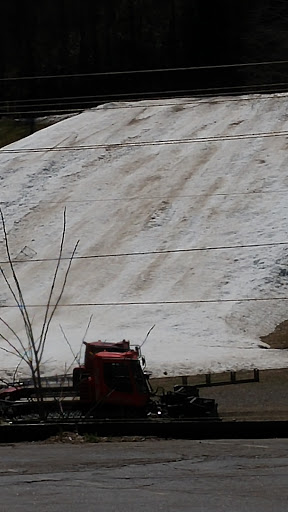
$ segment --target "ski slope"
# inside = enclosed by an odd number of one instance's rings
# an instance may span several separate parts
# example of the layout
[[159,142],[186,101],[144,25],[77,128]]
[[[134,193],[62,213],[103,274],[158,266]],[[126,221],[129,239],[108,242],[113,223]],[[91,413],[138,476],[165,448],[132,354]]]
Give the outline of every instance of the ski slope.
[[[288,249],[288,186],[287,163],[288,107],[286,94],[203,99],[187,98],[107,104],[64,120],[0,150],[0,203],[6,222],[11,253],[33,324],[35,336],[39,336],[58,254],[63,222],[63,210],[67,208],[67,227],[64,257],[68,259],[76,242],[80,240],[62,299],[50,328],[43,359],[43,371],[47,374],[64,372],[73,359],[66,337],[74,352],[78,351],[84,336],[87,341],[129,339],[132,343],[141,344],[150,328],[155,324],[142,349],[152,376],[179,375],[247,368],[276,368],[288,366],[288,355],[286,350],[262,350],[260,337],[273,331],[280,322],[287,320]],[[1,334],[18,344],[7,324],[24,340],[26,336],[20,314],[2,277],[0,295]],[[0,376],[11,374],[19,360],[8,352],[0,351]],[[2,231],[0,256],[2,270],[10,277]],[[26,373],[25,365],[20,365],[19,376]],[[61,276],[67,265],[65,258],[61,264]],[[2,339],[0,345],[7,349],[7,343]]]

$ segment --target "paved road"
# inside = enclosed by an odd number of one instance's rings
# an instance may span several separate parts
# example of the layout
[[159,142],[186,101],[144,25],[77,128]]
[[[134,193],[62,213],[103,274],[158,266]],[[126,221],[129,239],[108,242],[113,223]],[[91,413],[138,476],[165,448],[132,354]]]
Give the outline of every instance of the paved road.
[[0,445],[0,512],[6,512],[41,512],[152,512],[156,511],[175,512],[219,512],[287,512],[288,502],[288,440],[221,440],[213,441],[153,440],[89,444],[30,444]]

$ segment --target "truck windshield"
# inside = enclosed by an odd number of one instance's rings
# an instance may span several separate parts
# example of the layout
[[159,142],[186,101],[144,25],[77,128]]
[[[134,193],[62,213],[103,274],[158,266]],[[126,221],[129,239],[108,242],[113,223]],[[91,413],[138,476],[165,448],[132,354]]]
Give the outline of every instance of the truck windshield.
[[121,362],[104,362],[104,381],[108,388],[112,389],[116,391],[123,392],[132,393],[133,389],[130,377],[129,368],[125,363]]

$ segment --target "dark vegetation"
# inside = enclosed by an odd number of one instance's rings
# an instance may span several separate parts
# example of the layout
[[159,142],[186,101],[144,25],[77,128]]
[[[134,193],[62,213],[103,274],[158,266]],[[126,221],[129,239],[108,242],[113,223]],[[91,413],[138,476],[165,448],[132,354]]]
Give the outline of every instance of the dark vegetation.
[[24,137],[25,137],[31,133],[30,126],[30,122],[25,120],[15,120],[11,118],[6,118],[2,117],[0,120],[0,147],[7,145]]
[[[144,73],[114,74],[98,76],[58,77],[64,75],[149,70],[242,63],[286,60],[288,53],[288,3],[284,0],[242,0],[214,2],[206,0],[119,0],[99,0],[79,2],[63,0],[51,0],[47,2],[18,2],[13,0],[3,3],[1,10],[0,55],[0,89],[1,103],[0,116],[36,116],[46,111],[62,111],[92,106],[109,99],[134,98],[147,95],[152,97],[177,94],[218,93],[254,91],[287,90],[288,80],[288,64],[194,70]],[[55,78],[19,79],[25,77],[51,76]]]
[[26,118],[26,116],[14,118],[13,117],[3,116],[0,120],[0,148],[7,145],[27,136],[52,124],[54,124],[57,120],[57,118],[48,117],[47,119],[43,119],[39,118],[34,119],[33,117]]

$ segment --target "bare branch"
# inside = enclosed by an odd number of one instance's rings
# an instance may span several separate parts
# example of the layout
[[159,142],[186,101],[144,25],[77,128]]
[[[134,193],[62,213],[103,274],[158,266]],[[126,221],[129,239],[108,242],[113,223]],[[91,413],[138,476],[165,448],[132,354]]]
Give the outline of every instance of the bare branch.
[[20,285],[13,265],[10,251],[9,247],[8,238],[5,221],[2,209],[0,207],[0,213],[2,224],[3,231],[6,250],[7,255],[10,267],[19,297],[19,302],[16,297],[16,296],[11,287],[8,283],[5,275],[2,268],[1,272],[19,308],[21,314],[24,321],[26,331],[28,336],[33,340],[33,334],[32,327],[27,309],[25,303]]
[[78,240],[74,247],[74,248],[70,257],[68,266],[65,273],[64,278],[61,289],[55,304],[53,307],[52,311],[48,320],[46,324],[46,328],[44,333],[42,336],[41,343],[40,360],[41,360],[43,353],[46,340],[51,321],[52,321],[53,317],[62,297],[65,289],[68,277],[74,256],[76,252],[77,248],[79,244],[79,240]]
[[19,349],[2,334],[0,332],[0,338],[4,340],[10,347],[10,348],[14,350],[14,353],[24,361],[30,366],[31,364],[31,359],[27,358],[29,357],[24,357],[26,356],[26,352],[25,350],[24,355],[22,354],[21,353]]
[[0,265],[0,271],[6,283],[8,288],[16,303],[18,307],[24,323],[27,336],[29,336],[29,327],[26,320],[26,316],[24,315],[25,307],[21,304],[17,298],[17,297],[2,267]]
[[[0,350],[18,357],[20,361],[15,370],[14,375],[14,381],[22,360],[26,363],[30,370],[39,406],[39,413],[41,417],[45,418],[45,411],[43,401],[42,383],[41,374],[41,363],[43,356],[46,341],[51,322],[58,306],[62,298],[74,256],[78,246],[79,240],[75,245],[68,263],[60,289],[54,305],[51,305],[53,296],[58,278],[64,247],[66,228],[66,208],[64,209],[63,220],[63,227],[60,245],[59,252],[46,307],[40,335],[36,340],[32,328],[32,322],[29,315],[20,284],[15,270],[10,251],[8,237],[3,213],[0,207],[0,216],[2,223],[6,252],[11,271],[14,284],[11,285],[9,280],[4,271],[0,265],[0,272],[20,312],[25,329],[28,342],[28,348],[25,347],[24,343],[13,328],[0,316],[0,320],[17,340],[19,347],[0,332],[0,339],[4,340],[9,348],[0,347]],[[63,330],[62,331],[73,355],[73,365],[79,354],[75,354]],[[68,371],[72,365],[66,370]]]
[[81,343],[80,348],[77,354],[77,361],[80,366],[81,361],[82,347],[91,324],[93,316],[93,314],[91,314],[89,319],[87,325],[86,329],[82,338],[82,342]]
[[17,334],[15,330],[1,317],[0,316],[0,320],[10,331],[15,336],[19,343],[21,347],[24,351],[26,350],[25,346],[21,339]]
[[70,343],[65,333],[63,328],[62,327],[60,323],[59,325],[60,329],[66,342],[69,347],[70,350],[72,354],[74,359],[73,363],[77,360],[77,356],[74,352]]
[[82,343],[84,342],[87,334],[90,327],[93,316],[93,314],[91,314],[89,319],[88,322],[87,326],[82,339]]
[[[14,355],[12,356],[18,357],[22,359],[22,356],[16,353],[14,352],[16,351],[9,350],[4,347],[1,347],[0,345],[0,350],[4,351],[5,352]],[[1,378],[0,380],[2,380]]]
[[148,331],[144,340],[141,344],[140,347],[141,348],[147,340],[147,339],[151,332],[154,328],[156,324],[154,324]]
[[20,360],[17,365],[15,369],[13,374],[13,378],[12,382],[15,383],[17,373],[18,373],[19,368],[21,364],[21,360]]
[[60,265],[62,257],[65,238],[66,230],[66,206],[63,213],[63,226],[61,239],[60,246],[56,267],[54,273],[52,282],[48,299],[46,307],[45,312],[42,328],[39,340],[38,352],[41,352],[42,345],[45,341],[45,335],[46,325],[48,321],[49,309],[51,302],[53,293],[55,286]]

